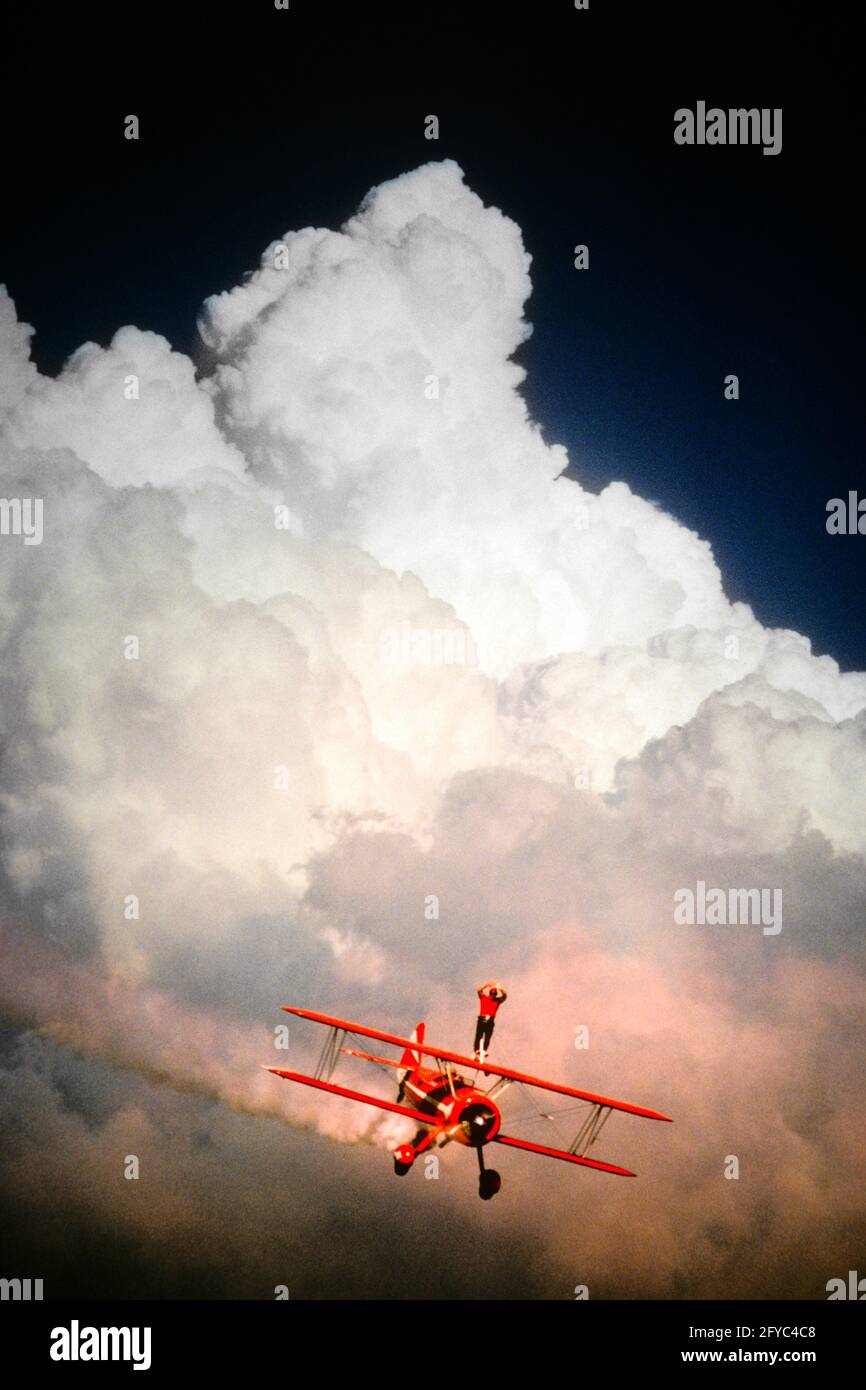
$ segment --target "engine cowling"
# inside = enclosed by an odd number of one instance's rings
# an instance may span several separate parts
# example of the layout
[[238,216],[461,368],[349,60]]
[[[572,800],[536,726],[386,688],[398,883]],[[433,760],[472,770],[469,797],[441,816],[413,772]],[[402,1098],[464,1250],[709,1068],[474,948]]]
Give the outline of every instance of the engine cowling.
[[472,1147],[479,1148],[490,1142],[498,1132],[501,1122],[501,1116],[497,1106],[480,1092],[473,1092],[463,1103],[457,1117],[457,1130],[454,1136],[458,1141]]

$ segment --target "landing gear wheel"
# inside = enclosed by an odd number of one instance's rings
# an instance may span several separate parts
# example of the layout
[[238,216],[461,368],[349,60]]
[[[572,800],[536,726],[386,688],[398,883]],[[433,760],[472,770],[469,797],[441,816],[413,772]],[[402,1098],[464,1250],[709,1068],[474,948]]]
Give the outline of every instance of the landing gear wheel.
[[393,1151],[394,1165],[395,1174],[399,1176],[405,1176],[412,1166],[415,1156],[415,1151],[412,1145],[408,1144],[402,1144]]
[[480,1173],[479,1184],[479,1195],[482,1200],[489,1200],[498,1193],[501,1187],[501,1176],[496,1170],[486,1169]]

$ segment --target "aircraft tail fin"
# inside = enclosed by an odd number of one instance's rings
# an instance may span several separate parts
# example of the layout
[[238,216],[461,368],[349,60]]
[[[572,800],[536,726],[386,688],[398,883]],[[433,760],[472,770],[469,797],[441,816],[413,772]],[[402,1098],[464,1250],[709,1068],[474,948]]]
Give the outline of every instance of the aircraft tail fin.
[[[413,1069],[421,1064],[421,1054],[413,1051],[410,1047],[404,1050],[400,1060],[402,1065]],[[425,1036],[426,1025],[423,1021],[418,1023],[410,1036],[412,1041],[423,1044]]]

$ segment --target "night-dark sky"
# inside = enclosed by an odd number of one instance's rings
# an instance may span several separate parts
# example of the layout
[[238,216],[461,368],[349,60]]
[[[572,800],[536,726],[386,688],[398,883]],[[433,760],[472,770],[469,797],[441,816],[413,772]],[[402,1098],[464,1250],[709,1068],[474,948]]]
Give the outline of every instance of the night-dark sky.
[[[547,29],[478,22],[472,28],[452,6],[402,26],[369,16],[365,24],[332,8],[333,30],[307,6],[285,15],[259,8],[239,26],[213,12],[200,44],[179,51],[150,31],[86,82],[87,61],[35,92],[24,131],[11,108],[3,135],[3,161],[18,193],[0,234],[0,272],[24,319],[36,327],[35,355],[42,371],[56,372],[69,352],[88,338],[104,345],[127,322],[160,332],[181,349],[195,352],[195,316],[205,296],[238,283],[272,237],[305,225],[340,226],[370,187],[430,159],[454,157],[472,188],[518,223],[533,259],[532,338],[518,353],[528,373],[524,394],[547,439],[567,445],[575,476],[596,491],[615,478],[657,502],[712,543],[730,597],[751,603],[761,623],[802,631],[846,669],[866,668],[866,636],[857,616],[862,591],[863,540],[825,532],[827,499],[864,489],[859,325],[853,318],[861,272],[854,210],[857,125],[828,100],[828,75],[794,86],[780,61],[709,62],[706,55],[653,57],[593,40],[610,15],[578,15],[567,5],[551,7]],[[702,99],[715,104],[784,107],[782,154],[767,158],[756,148],[682,148],[673,143],[673,111]],[[141,116],[143,138],[135,144],[122,139],[122,117],[132,110]],[[574,271],[571,250],[579,242],[590,245],[590,272]],[[723,399],[723,378],[732,371],[741,379],[738,403]],[[424,140],[424,116],[439,116],[439,142]]]

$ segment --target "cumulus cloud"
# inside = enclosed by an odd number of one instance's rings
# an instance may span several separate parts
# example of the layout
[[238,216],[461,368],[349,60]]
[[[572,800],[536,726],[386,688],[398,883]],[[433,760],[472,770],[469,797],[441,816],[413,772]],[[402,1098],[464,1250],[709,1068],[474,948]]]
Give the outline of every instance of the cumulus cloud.
[[[613,1295],[815,1296],[854,1259],[859,1233],[862,1004],[866,675],[843,673],[796,632],[763,629],[746,605],[729,603],[708,542],[617,482],[595,495],[580,487],[580,467],[529,418],[512,354],[526,337],[530,263],[518,227],[467,189],[458,166],[430,164],[374,189],[340,233],[310,228],[276,236],[242,285],[207,301],[200,316],[205,372],[154,333],[121,326],[107,348],[85,343],[54,380],[38,375],[9,297],[0,297],[0,459],[3,497],[44,500],[43,544],[0,536],[1,1008],[13,1028],[41,1036],[11,1045],[3,1087],[36,1125],[73,1127],[91,1168],[124,1134],[198,1125],[194,1106],[220,1102],[257,1123],[233,1135],[246,1164],[272,1170],[272,1121],[376,1149],[392,1141],[400,1122],[282,1085],[266,1074],[280,1002],[307,1003],[404,1031],[425,1014],[444,1045],[467,1045],[477,977],[506,976],[511,994],[495,1041],[508,1060],[676,1114],[675,1127],[607,1126],[608,1153],[642,1175],[614,1205],[598,1176],[512,1164],[496,1209],[525,1267],[495,1276],[468,1260],[456,1293],[524,1290],[559,1297],[586,1279]],[[784,931],[675,925],[672,894],[695,883],[783,889]],[[292,1142],[309,1224],[327,1223],[352,1156],[322,1163]],[[76,1055],[76,1114],[125,1079],[136,1099],[80,1124],[57,1116],[57,1079]],[[37,1206],[31,1174],[58,1183],[51,1150],[17,1140],[5,1183]],[[474,1179],[445,1151],[449,1178],[439,1217],[457,1207],[475,1231]],[[94,1180],[74,1196],[84,1224],[127,1219]],[[158,1199],[130,1227],[154,1244],[179,1213]],[[222,1220],[232,1178],[212,1157],[213,1220]],[[208,1220],[207,1199],[184,1193],[188,1244]],[[362,1185],[380,1209],[389,1188],[365,1157]],[[42,1085],[23,1084],[38,1056],[54,1072]],[[429,1221],[436,1191],[405,1196]],[[290,1055],[301,1065],[306,1036],[293,1022]],[[167,1120],[165,1085],[188,1098]],[[729,1153],[742,1160],[741,1181],[723,1179]],[[588,1052],[572,1045],[579,1024],[591,1028]]]

